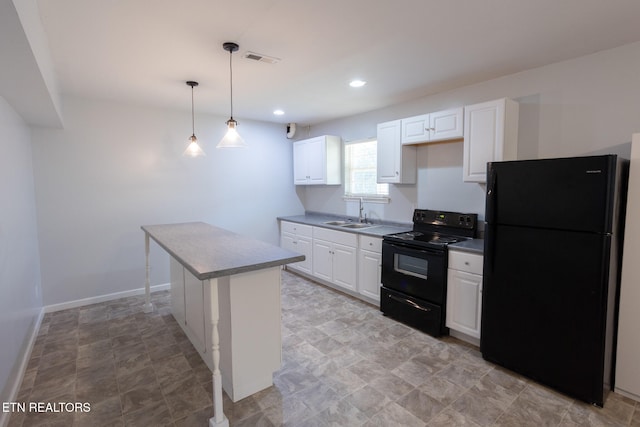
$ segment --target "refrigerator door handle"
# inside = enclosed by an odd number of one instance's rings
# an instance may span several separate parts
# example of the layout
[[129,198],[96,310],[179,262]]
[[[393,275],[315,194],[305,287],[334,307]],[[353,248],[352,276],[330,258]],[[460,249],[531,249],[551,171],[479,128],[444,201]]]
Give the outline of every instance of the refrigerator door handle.
[[488,187],[487,188],[486,205],[485,220],[492,225],[495,221],[495,205],[497,201],[497,175],[492,167],[492,163],[491,162],[487,164],[487,177],[488,175],[487,183]]

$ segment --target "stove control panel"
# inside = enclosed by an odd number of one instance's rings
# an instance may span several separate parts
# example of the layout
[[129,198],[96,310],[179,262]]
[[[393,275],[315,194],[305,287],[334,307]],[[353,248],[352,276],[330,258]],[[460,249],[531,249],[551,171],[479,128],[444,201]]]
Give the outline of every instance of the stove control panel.
[[414,211],[413,220],[414,224],[428,224],[471,230],[475,230],[477,222],[477,214],[471,214],[429,210],[417,209]]

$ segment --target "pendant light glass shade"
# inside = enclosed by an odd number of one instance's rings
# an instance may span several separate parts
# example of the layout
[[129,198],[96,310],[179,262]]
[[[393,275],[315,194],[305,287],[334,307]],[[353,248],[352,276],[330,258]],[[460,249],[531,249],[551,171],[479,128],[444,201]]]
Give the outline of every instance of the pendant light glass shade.
[[236,129],[237,125],[237,121],[233,119],[233,83],[232,60],[232,54],[239,49],[239,45],[232,42],[227,42],[223,44],[223,49],[230,53],[229,59],[230,77],[230,118],[226,123],[228,127],[227,132],[216,148],[234,148],[245,147],[247,146],[244,140],[238,133]]
[[192,81],[187,81],[186,84],[191,87],[192,91],[192,134],[188,140],[188,145],[183,154],[184,156],[197,157],[204,156],[206,155],[198,143],[197,137],[195,135],[195,130],[194,107],[194,102],[193,87],[198,86],[198,82]]
[[195,134],[189,138],[189,142],[188,145],[183,154],[185,156],[195,157],[206,156],[205,152],[202,149],[198,143],[197,136],[196,138]]
[[246,147],[247,145],[243,139],[238,133],[236,129],[237,121],[230,119],[227,123],[228,129],[224,137],[217,146],[217,148],[227,148]]

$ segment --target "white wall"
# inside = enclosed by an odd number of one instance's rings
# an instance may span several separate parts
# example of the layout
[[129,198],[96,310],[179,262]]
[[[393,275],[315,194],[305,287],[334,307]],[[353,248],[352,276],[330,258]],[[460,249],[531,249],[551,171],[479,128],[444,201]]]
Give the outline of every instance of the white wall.
[[[640,131],[640,42],[621,47],[423,98],[411,102],[356,116],[315,125],[308,129],[303,127],[300,138],[325,134],[341,135],[344,140],[355,140],[375,136],[377,123],[503,97],[513,98],[520,103],[520,116],[519,136],[522,157],[560,157],[586,154],[629,143],[632,133]],[[418,169],[418,183],[414,185],[390,186],[391,203],[387,205],[366,204],[368,215],[398,221],[410,221],[414,207],[457,211],[478,212],[484,218],[484,185],[462,182],[462,141],[419,146],[417,155]],[[338,214],[357,215],[357,203],[342,201],[343,187],[308,187],[299,189],[307,210],[329,212]]]
[[4,98],[0,97],[0,170],[0,331],[0,402],[11,401],[14,386],[18,385],[16,376],[20,373],[19,365],[27,348],[42,306],[36,218],[30,135],[29,130],[21,118],[8,104]]
[[[140,225],[194,221],[202,221],[275,244],[279,243],[276,216],[298,214],[304,210],[292,183],[292,146],[285,136],[285,126],[240,120],[238,130],[250,147],[243,149],[216,149],[215,145],[223,136],[226,118],[196,113],[196,133],[207,155],[203,158],[186,158],[181,155],[192,130],[190,113],[63,97],[65,130],[33,129],[34,170],[38,216],[44,305],[49,305],[141,288],[144,283],[144,240]],[[168,282],[168,258],[160,248],[152,244],[152,286]]]

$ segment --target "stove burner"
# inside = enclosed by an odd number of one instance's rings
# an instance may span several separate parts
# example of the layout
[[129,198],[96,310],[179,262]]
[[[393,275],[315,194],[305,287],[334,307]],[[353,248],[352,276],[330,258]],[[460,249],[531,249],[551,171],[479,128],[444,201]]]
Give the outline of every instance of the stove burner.
[[393,235],[393,236],[403,240],[414,240],[418,237],[422,236],[423,234],[424,233],[416,232],[405,232],[403,233],[398,233]]
[[474,237],[476,229],[477,219],[477,214],[464,214],[451,212],[423,210],[415,209],[413,217],[413,230],[384,236],[384,240],[420,247],[427,247],[444,251],[446,250],[447,245],[465,240]]
[[448,235],[443,235],[436,233],[429,233],[417,231],[410,231],[384,236],[388,239],[392,239],[406,241],[407,243],[414,242],[417,244],[424,244],[438,246],[444,246],[448,244],[455,243],[467,238]]
[[459,241],[460,239],[455,237],[441,236],[436,236],[431,240],[440,243],[446,244],[451,243],[455,243]]

